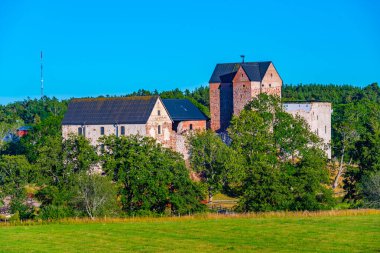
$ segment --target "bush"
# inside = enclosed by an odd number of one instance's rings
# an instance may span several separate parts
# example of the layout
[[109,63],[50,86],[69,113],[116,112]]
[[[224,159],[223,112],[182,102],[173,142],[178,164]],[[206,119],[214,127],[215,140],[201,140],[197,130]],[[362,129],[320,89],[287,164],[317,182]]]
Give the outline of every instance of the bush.
[[74,216],[74,213],[72,209],[68,207],[64,206],[49,205],[44,207],[40,210],[39,218],[43,219],[44,220],[52,219],[56,220],[57,219],[61,219]]
[[367,176],[363,177],[362,182],[362,186],[364,201],[364,205],[365,207],[374,208],[380,208],[380,171],[378,171],[374,173]]

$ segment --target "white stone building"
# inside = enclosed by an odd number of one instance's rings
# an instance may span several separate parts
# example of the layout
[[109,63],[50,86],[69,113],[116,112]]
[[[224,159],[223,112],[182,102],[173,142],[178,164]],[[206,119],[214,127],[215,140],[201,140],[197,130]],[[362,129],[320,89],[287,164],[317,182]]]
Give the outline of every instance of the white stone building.
[[298,115],[303,118],[304,118],[310,127],[310,130],[320,137],[326,145],[326,153],[329,159],[331,159],[331,116],[332,112],[331,103],[325,102],[287,102],[283,104],[285,111],[293,115]]

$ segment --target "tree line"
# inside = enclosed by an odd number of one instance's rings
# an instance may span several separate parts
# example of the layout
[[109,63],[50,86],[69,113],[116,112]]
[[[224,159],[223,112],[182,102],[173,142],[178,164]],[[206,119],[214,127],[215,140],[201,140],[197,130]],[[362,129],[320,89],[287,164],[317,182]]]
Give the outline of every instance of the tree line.
[[[18,140],[0,143],[0,199],[11,195],[10,212],[17,213],[19,218],[36,218],[51,219],[75,216],[178,214],[205,211],[204,200],[211,199],[215,193],[221,192],[239,199],[236,211],[305,210],[330,209],[338,204],[332,190],[341,184],[345,191],[343,201],[351,207],[379,207],[380,163],[380,88],[376,83],[363,88],[348,86],[322,85],[287,85],[283,87],[282,101],[264,94],[249,103],[239,117],[234,117],[228,130],[230,141],[228,146],[214,133],[207,131],[190,136],[188,145],[191,151],[190,166],[201,177],[201,182],[194,182],[189,179],[189,172],[182,157],[173,151],[163,148],[152,139],[139,136],[133,136],[117,138],[113,136],[102,139],[98,147],[93,147],[82,137],[72,136],[67,140],[62,140],[61,122],[69,100],[61,101],[55,98],[29,99],[0,107],[0,128],[2,136],[23,124],[34,126],[31,134]],[[302,119],[292,117],[283,111],[281,102],[298,100],[328,101],[333,103],[332,126],[332,140],[333,160],[328,162],[322,150],[321,141],[308,128]],[[163,92],[141,90],[127,95],[159,95],[163,98],[188,98],[207,115],[209,106],[208,87],[201,87],[190,92],[177,89]],[[331,181],[331,167],[338,171]],[[101,166],[103,175],[96,173]]]

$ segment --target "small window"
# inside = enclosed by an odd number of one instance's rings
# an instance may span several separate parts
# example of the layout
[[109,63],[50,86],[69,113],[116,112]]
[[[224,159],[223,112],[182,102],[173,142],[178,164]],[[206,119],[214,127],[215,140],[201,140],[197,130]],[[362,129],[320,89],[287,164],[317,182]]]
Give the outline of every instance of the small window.
[[262,87],[264,87],[264,84],[262,84]]
[[105,148],[104,149],[104,144],[101,144],[100,147],[100,151],[103,152],[104,152]]
[[325,126],[325,135],[327,132],[327,126]]
[[161,134],[161,125],[158,125],[158,134]]
[[190,124],[190,125],[189,129],[192,130],[193,130],[193,124]]
[[318,136],[319,132],[318,128],[317,127],[316,133]]
[[317,114],[317,116],[317,121],[319,118]]
[[104,127],[100,127],[100,134],[103,135],[104,135]]
[[78,130],[78,135],[83,135],[83,132],[82,127],[79,127]]
[[272,72],[270,75],[271,79],[273,76]]
[[117,138],[119,135],[119,130],[118,126],[115,126],[115,132]]
[[159,109],[157,113],[158,113],[158,116],[162,115],[161,114]]
[[269,87],[271,87],[271,84],[269,84]]
[[242,72],[241,77],[244,77],[243,73]]
[[125,127],[123,126],[121,126],[121,135],[125,135]]

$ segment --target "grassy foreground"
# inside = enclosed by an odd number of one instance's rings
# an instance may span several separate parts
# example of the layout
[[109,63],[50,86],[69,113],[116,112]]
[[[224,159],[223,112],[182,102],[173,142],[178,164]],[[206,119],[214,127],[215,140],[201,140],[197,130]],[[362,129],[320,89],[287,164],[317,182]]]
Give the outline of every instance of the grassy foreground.
[[211,215],[176,218],[149,218],[100,220],[96,221],[80,220],[70,220],[47,224],[19,225],[0,225],[0,252],[124,252],[128,251],[163,252],[213,252],[230,251],[245,252],[249,251],[266,252],[296,252],[300,251],[311,252],[380,252],[380,211],[369,210],[367,211],[341,211],[314,213],[275,213],[256,215],[221,216]]

